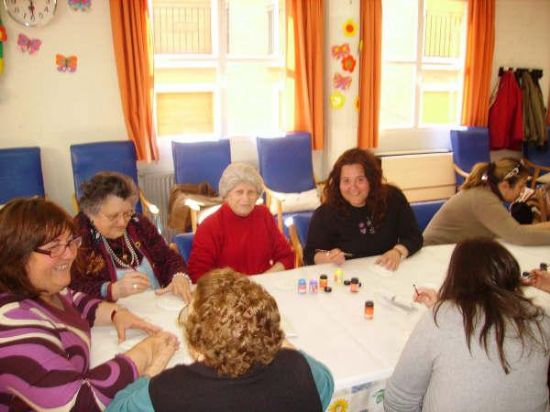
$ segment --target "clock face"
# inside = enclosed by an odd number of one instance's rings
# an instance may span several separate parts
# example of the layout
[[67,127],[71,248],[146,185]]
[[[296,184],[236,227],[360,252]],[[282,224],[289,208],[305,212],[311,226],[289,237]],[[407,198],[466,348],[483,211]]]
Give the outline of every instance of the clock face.
[[56,4],[57,0],[4,0],[4,4],[10,16],[17,22],[26,26],[32,26],[43,25],[50,21],[50,19],[54,16],[56,9]]

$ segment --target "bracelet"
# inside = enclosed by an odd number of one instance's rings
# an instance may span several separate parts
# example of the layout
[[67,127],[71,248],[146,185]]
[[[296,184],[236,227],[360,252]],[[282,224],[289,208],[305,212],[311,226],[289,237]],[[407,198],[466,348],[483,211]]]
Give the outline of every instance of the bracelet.
[[185,273],[181,272],[178,272],[173,275],[172,279],[176,278],[177,276],[181,276],[185,278],[188,282],[190,284],[192,284],[192,281],[190,277]]

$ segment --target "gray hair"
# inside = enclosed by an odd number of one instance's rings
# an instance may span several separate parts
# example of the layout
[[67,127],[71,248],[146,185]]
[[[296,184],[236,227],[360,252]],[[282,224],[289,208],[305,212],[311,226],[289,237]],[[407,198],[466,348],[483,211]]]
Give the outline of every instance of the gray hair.
[[224,171],[219,182],[219,193],[222,198],[226,198],[229,192],[236,186],[241,183],[247,183],[255,187],[259,197],[263,192],[263,179],[257,171],[255,167],[249,164],[243,163],[231,163]]
[[99,172],[90,179],[82,183],[80,187],[81,191],[81,195],[79,201],[79,208],[86,214],[94,214],[98,213],[102,203],[110,196],[115,196],[125,200],[130,200],[133,204],[137,203],[139,192],[137,187],[133,180],[128,176],[117,172]]

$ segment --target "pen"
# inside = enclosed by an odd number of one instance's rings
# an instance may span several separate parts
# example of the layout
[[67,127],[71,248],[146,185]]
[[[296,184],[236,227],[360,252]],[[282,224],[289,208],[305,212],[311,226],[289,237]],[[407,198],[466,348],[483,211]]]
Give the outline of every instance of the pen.
[[419,296],[420,294],[415,284],[413,284],[413,287],[417,295]]
[[[327,254],[331,252],[330,251],[322,249],[315,249],[316,254],[318,252],[319,252]],[[345,257],[353,257],[353,254],[351,253],[346,252],[342,252]]]

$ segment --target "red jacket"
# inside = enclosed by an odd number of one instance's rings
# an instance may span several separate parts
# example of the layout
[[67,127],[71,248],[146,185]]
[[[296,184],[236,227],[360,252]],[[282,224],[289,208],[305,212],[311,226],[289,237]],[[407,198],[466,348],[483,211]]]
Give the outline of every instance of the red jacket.
[[503,149],[520,150],[524,136],[523,131],[523,103],[522,94],[512,69],[503,74],[500,80],[497,94],[494,102],[489,109],[489,124],[490,150],[496,150]]

